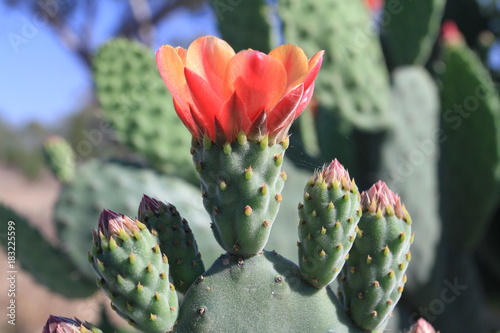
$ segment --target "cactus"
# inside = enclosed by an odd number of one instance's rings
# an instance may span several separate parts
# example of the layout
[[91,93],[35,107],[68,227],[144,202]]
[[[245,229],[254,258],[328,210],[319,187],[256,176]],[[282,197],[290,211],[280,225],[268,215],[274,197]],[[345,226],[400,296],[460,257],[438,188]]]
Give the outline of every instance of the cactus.
[[205,270],[195,239],[187,221],[181,217],[175,206],[168,204],[162,202],[144,195],[139,207],[138,219],[143,222],[151,229],[158,230],[160,250],[170,258],[170,271],[174,285],[180,292],[185,293],[189,287]]
[[270,49],[271,30],[270,23],[270,10],[265,0],[241,1],[233,1],[224,0],[220,1],[211,1],[210,3],[217,17],[218,25],[220,32],[225,40],[237,51],[250,48],[260,50],[267,53]]
[[356,185],[350,178],[348,173],[338,161],[334,160],[311,178],[305,189],[304,203],[299,205],[299,214],[300,218],[299,229],[299,262],[302,275],[312,286],[319,288],[328,285],[336,278],[344,264],[356,236],[356,229],[361,214],[360,195]]
[[[67,184],[63,187],[55,208],[55,219],[59,237],[62,241],[69,256],[76,265],[81,268],[87,277],[93,278],[94,274],[87,264],[86,252],[92,239],[90,231],[94,225],[93,221],[98,217],[101,210],[107,208],[135,217],[137,213],[137,203],[145,191],[160,198],[167,198],[176,195],[176,204],[185,209],[188,218],[198,221],[203,214],[201,210],[190,206],[194,199],[199,197],[199,193],[195,188],[181,180],[168,175],[162,175],[150,170],[115,162],[105,162],[97,160],[92,160],[81,164],[78,168],[78,175],[72,183]],[[214,253],[218,247],[214,243],[204,238],[201,246],[208,253]],[[205,229],[196,226],[197,232]],[[120,192],[120,196],[115,195]]]
[[178,313],[178,301],[174,285],[169,282],[169,266],[167,257],[161,253],[156,232],[151,232],[140,222],[104,209],[99,218],[99,229],[93,231],[93,247],[89,259],[95,272],[98,277],[97,282],[98,286],[103,289],[112,301],[112,308],[129,321],[129,324],[146,332],[159,333],[164,332],[173,325]]
[[[235,53],[225,42],[209,35],[195,40],[187,50],[163,45],[157,53],[157,62],[162,77],[172,93],[177,113],[192,135],[193,162],[199,173],[205,209],[212,219],[214,236],[226,251],[205,272],[197,250],[195,238],[178,210],[170,204],[147,196],[143,197],[138,210],[139,221],[106,209],[100,215],[97,231],[93,231],[93,245],[89,257],[98,285],[112,301],[112,308],[133,326],[144,332],[241,332],[249,329],[265,332],[295,332],[311,329],[340,333],[380,330],[402,293],[409,253],[411,219],[397,196],[380,182],[360,196],[356,185],[342,165],[336,160],[315,173],[307,185],[304,204],[299,205],[300,267],[275,252],[263,251],[269,237],[282,198],[280,192],[287,177],[281,170],[284,154],[289,145],[288,130],[310,100],[316,75],[322,62],[323,53],[319,52],[309,60],[300,48],[289,45],[281,46],[266,54],[252,50]],[[346,277],[342,282],[343,306],[328,284],[337,276],[348,256],[349,271],[359,266],[356,278]],[[375,284],[381,283],[373,295],[365,295],[371,302],[364,304],[356,301],[362,291]],[[179,304],[174,284],[186,293]],[[265,80],[270,90],[262,90],[258,80]],[[256,70],[267,75],[257,77]],[[312,270],[310,264],[314,258],[316,262]]]
[[[299,44],[310,54],[325,49],[323,68],[316,81],[316,94],[306,117],[298,117],[287,138],[288,127],[296,114],[285,112],[270,120],[271,103],[284,94],[277,86],[280,75],[272,65],[254,75],[248,72],[236,82],[234,73],[226,74],[226,59],[236,56],[226,48],[212,57],[207,50],[200,57],[200,44],[190,50],[161,48],[171,53],[159,66],[174,99],[174,107],[194,138],[192,152],[202,181],[205,205],[212,219],[214,236],[226,251],[205,273],[186,264],[185,258],[196,258],[196,248],[182,246],[160,247],[170,260],[170,277],[177,290],[185,293],[172,332],[297,331],[314,330],[331,332],[381,330],[407,331],[408,323],[422,316],[442,332],[487,332],[496,330],[484,316],[498,301],[497,249],[492,214],[498,202],[497,124],[498,97],[488,73],[466,45],[446,37],[446,43],[434,45],[444,5],[444,0],[400,1],[401,13],[394,1],[385,1],[385,8],[376,3],[371,18],[362,2],[374,5],[373,1],[310,0],[300,1],[280,0],[276,2],[216,0],[211,3],[217,17],[221,33],[236,50],[251,48],[268,51],[278,38],[268,28],[274,13],[279,15],[285,41]],[[376,241],[386,241],[387,233],[365,236],[387,221],[400,229],[406,225],[394,216],[382,215],[380,221],[364,208],[348,259],[332,256],[332,243],[321,244],[323,222],[299,226],[299,249],[301,256],[322,258],[316,270],[309,270],[300,257],[296,266],[279,255],[262,249],[282,251],[295,245],[288,233],[296,211],[286,199],[299,200],[306,180],[296,181],[306,173],[335,158],[342,161],[360,189],[366,189],[379,178],[403,198],[415,222],[412,226],[417,238],[412,246],[412,262],[404,274],[398,264],[405,263],[407,242],[398,253],[391,244],[381,244],[379,256],[365,253],[377,251]],[[295,166],[285,165],[286,177],[267,174],[262,166],[249,166],[273,149],[286,152],[285,160],[292,155]],[[254,209],[260,202],[251,181],[261,178],[278,180],[265,197],[270,213]],[[311,196],[311,201],[298,211],[302,220],[320,221],[323,217],[317,213],[324,207]],[[151,233],[158,232],[159,239],[195,240],[186,231],[163,236],[143,218]],[[454,108],[454,103],[471,102],[471,97],[478,97],[477,110],[464,119],[464,109]],[[210,263],[201,243],[208,239],[195,231],[200,219],[187,217],[198,240],[205,264]],[[375,264],[385,252],[385,245],[395,259],[386,270]],[[135,112],[128,120],[156,128],[155,120]],[[272,229],[259,234],[253,213],[258,220],[268,218]],[[100,80],[130,82],[120,70]],[[153,219],[179,222],[180,216],[171,211]],[[410,332],[433,330],[419,319]],[[113,95],[98,84],[101,100],[114,100]],[[395,283],[384,290],[384,272],[390,278],[393,269]],[[455,16],[459,6],[447,6],[445,17]],[[403,296],[394,308],[406,274],[408,279]],[[176,258],[182,258],[182,278],[175,271]],[[306,191],[321,194],[322,186],[306,186]],[[219,218],[213,214],[225,210],[235,218]],[[234,251],[243,236],[245,252]],[[259,27],[258,33],[246,28],[248,22]],[[224,173],[226,169],[240,171],[240,179],[233,174]],[[340,286],[340,302],[331,291]],[[470,45],[475,40],[470,31],[465,31]],[[332,270],[342,265],[342,272],[337,278]],[[381,27],[382,55],[376,25]],[[278,205],[272,198],[279,193],[283,199]],[[436,86],[441,91],[441,101],[437,101]],[[291,95],[303,96],[304,92],[299,89]],[[477,261],[483,278],[478,279]],[[296,247],[288,257],[295,259]],[[175,203],[184,217],[184,208]],[[279,183],[288,178],[282,190]],[[236,111],[226,118],[227,110]],[[136,109],[149,108],[146,103]],[[161,143],[172,142],[170,136]],[[380,289],[373,293],[377,281]],[[395,316],[387,323],[391,311]],[[242,54],[255,54],[251,49]],[[280,213],[273,219],[279,205]],[[291,98],[287,108],[293,108]]]
[[[279,0],[279,12],[284,24],[284,34],[287,41],[302,45],[307,53],[321,48],[326,51],[325,63],[317,81],[317,95],[325,109],[324,121],[331,125],[333,117],[340,117],[341,122],[337,128],[349,130],[353,126],[372,131],[376,131],[385,128],[389,125],[389,84],[387,71],[383,65],[383,57],[378,38],[370,28],[370,16],[362,1],[325,0],[303,1]],[[331,127],[318,134],[323,138],[328,137],[328,132],[332,132]],[[321,145],[329,141],[320,140]],[[322,22],[314,25],[310,22]]]
[[[445,227],[456,249],[472,249],[478,245],[493,215],[498,198],[500,175],[500,100],[495,90],[494,84],[477,57],[466,45],[455,25],[450,22],[444,28],[444,50],[443,61],[445,65],[444,71],[441,75],[442,86],[441,90],[442,116],[441,124],[445,140],[441,143],[440,177],[442,192],[449,200],[443,202],[442,210],[446,223]],[[458,161],[482,161],[471,165],[457,162]]]
[[65,183],[71,182],[74,179],[76,163],[74,153],[72,149],[69,145],[63,138],[56,136],[50,136],[44,143],[44,151],[46,159],[51,170],[55,176],[60,182]]
[[190,163],[190,154],[178,148],[190,144],[190,134],[183,128],[172,107],[165,106],[171,96],[166,89],[154,65],[154,56],[148,48],[137,43],[124,39],[116,39],[102,46],[93,61],[97,95],[106,117],[113,126],[116,138],[146,158],[153,167],[160,171],[179,175],[187,181],[196,183],[196,173]]
[[347,309],[355,323],[366,330],[373,330],[382,328],[402,294],[407,279],[405,272],[411,259],[409,248],[413,240],[410,226],[412,221],[404,205],[401,204],[400,198],[387,188],[386,184],[379,181],[367,191],[361,194],[361,204],[363,213],[358,224],[357,235],[351,251],[342,271],[342,276],[340,280],[341,297],[344,305]]
[[0,218],[6,231],[10,225],[11,232],[10,235],[16,235],[23,240],[12,243],[12,238],[7,237],[7,232],[4,237],[0,237],[0,243],[9,256],[15,255],[15,259],[21,264],[22,269],[30,273],[36,281],[44,285],[52,291],[70,298],[74,298],[87,297],[93,294],[97,289],[93,281],[85,276],[79,267],[74,265],[68,257],[63,254],[61,250],[53,245],[44,238],[38,229],[34,227],[24,218],[5,206],[0,205]]
[[393,66],[414,65],[425,65],[429,58],[434,44],[438,37],[440,24],[443,14],[446,1],[442,0],[414,1],[410,0],[404,0],[399,2],[385,1],[384,11],[382,15],[381,22],[382,27],[389,54],[388,57]]

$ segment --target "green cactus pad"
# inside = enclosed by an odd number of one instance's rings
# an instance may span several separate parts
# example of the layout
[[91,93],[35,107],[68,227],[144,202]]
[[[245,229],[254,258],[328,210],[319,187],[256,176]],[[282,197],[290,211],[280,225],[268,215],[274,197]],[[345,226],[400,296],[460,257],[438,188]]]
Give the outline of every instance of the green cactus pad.
[[[329,118],[342,117],[345,121],[347,126],[354,126],[366,130],[375,131],[387,127],[390,121],[389,94],[389,77],[384,61],[379,40],[373,29],[370,16],[362,1],[330,0],[313,0],[309,1],[279,0],[279,13],[283,21],[285,38],[286,42],[300,45],[307,54],[312,54],[318,50],[326,50],[321,71],[316,80],[315,93],[319,101],[325,108],[318,110],[327,113],[326,122],[326,128],[333,121]],[[330,144],[334,141],[328,139],[332,133],[332,124],[326,131],[319,133],[320,143],[324,140]]]
[[74,152],[68,142],[61,137],[55,136],[50,136],[44,143],[44,154],[50,169],[55,176],[59,181],[64,183],[71,182],[75,175],[76,164]]
[[497,204],[500,174],[500,99],[489,74],[472,50],[457,37],[445,43],[443,58],[445,69],[441,76],[441,96],[442,112],[441,117],[442,137],[440,166],[440,186],[442,201],[442,213],[445,223],[445,230],[457,249],[472,249],[480,243]]
[[320,288],[331,283],[340,272],[345,262],[346,256],[350,250],[356,236],[355,230],[361,214],[360,195],[356,185],[349,177],[347,171],[335,160],[318,172],[311,178],[305,189],[304,203],[299,205],[299,214],[300,218],[299,229],[299,264],[302,275],[313,287]]
[[163,333],[172,327],[177,317],[179,308],[175,287],[169,282],[169,266],[167,257],[160,250],[157,237],[150,232],[145,225],[120,214],[105,210],[101,215],[99,221],[99,228],[93,232],[93,248],[89,258],[95,273],[98,277],[97,284],[107,295],[112,300],[112,307],[119,315],[128,320],[130,325],[146,332],[157,333]]
[[[89,279],[93,279],[94,275],[88,263],[86,254],[92,239],[91,230],[95,225],[101,211],[105,208],[122,212],[129,216],[135,216],[137,212],[137,206],[144,193],[172,202],[183,211],[184,216],[191,221],[193,230],[202,233],[209,231],[206,215],[201,204],[200,192],[193,186],[172,176],[163,175],[148,169],[116,162],[105,162],[97,160],[91,160],[79,166],[77,170],[78,177],[71,183],[65,185],[62,189],[54,212],[58,234],[68,254],[76,266],[80,268]],[[220,254],[220,248],[211,237],[205,237],[200,240],[199,247],[214,259]]]
[[362,193],[362,201],[363,213],[358,225],[358,234],[349,253],[349,257],[342,270],[342,275],[340,279],[340,293],[343,304],[354,322],[361,328],[371,331],[382,327],[401,296],[406,280],[405,272],[411,257],[409,249],[413,236],[411,232],[411,219],[405,208],[401,205],[399,197],[393,194],[383,182],[378,182],[368,191]]
[[270,51],[270,40],[269,7],[264,0],[241,0],[239,1],[225,0],[219,1],[209,1],[217,18],[218,26],[224,40],[226,41],[237,51],[250,48],[266,53]]
[[[7,255],[7,259],[14,257],[14,266],[16,261],[21,265],[22,269],[31,274],[36,281],[45,286],[52,291],[70,298],[82,298],[91,296],[97,289],[94,282],[84,276],[61,251],[48,242],[37,229],[30,224],[27,220],[5,206],[0,205],[0,211],[1,231],[0,244],[5,250]],[[11,271],[17,269],[15,266]]]
[[164,172],[177,174],[194,183],[196,182],[196,173],[190,162],[191,157],[188,150],[191,140],[191,135],[177,116],[173,107],[172,98],[165,86],[156,68],[153,52],[142,45],[125,39],[115,39],[102,46],[93,60],[97,95],[106,117],[110,120],[115,130],[117,139],[127,145],[147,159],[154,168]]
[[443,14],[446,0],[428,0],[422,1],[402,0],[400,1],[385,1],[385,5],[381,25],[386,39],[389,52],[389,57],[394,66],[411,65],[416,64],[423,65],[428,61],[434,44],[439,34],[441,21]]
[[203,203],[213,222],[212,227],[215,237],[223,248],[230,253],[245,256],[255,255],[265,247],[282,198],[280,193],[283,187],[285,175],[281,170],[285,148],[288,141],[268,147],[265,137],[262,142],[255,143],[246,140],[246,136],[240,134],[238,142],[229,143],[223,146],[210,143],[206,144],[195,143],[193,147],[193,160],[200,174]]
[[416,235],[425,235],[425,237],[417,237],[412,247],[413,260],[406,273],[410,278],[405,288],[406,295],[411,295],[412,301],[419,299],[425,304],[431,301],[442,288],[442,282],[444,278],[444,265],[438,263],[437,255],[442,237],[442,224],[439,208],[439,185],[437,168],[439,156],[439,143],[442,139],[441,134],[438,130],[440,109],[438,89],[431,76],[424,68],[417,66],[407,66],[396,69],[393,73],[393,95],[394,107],[396,111],[393,119],[394,125],[387,133],[382,144],[381,155],[381,167],[377,177],[384,180],[391,189],[402,197],[408,210],[412,212],[412,219],[419,222],[411,225]]
[[220,333],[241,332],[271,332],[275,333],[310,332],[360,333],[364,331],[356,328],[341,308],[339,302],[330,288],[316,289],[302,280],[297,266],[274,252],[264,252],[258,255],[245,259],[226,254],[220,257],[204,275],[198,279],[185,296],[177,323],[172,332],[177,333],[216,332]]
[[173,282],[177,290],[184,293],[188,290],[191,285],[205,270],[201,255],[198,250],[197,244],[192,231],[188,224],[187,220],[181,217],[175,206],[149,197],[145,195],[140,203],[138,214],[138,219],[147,225],[149,229],[155,230],[158,234],[160,249],[169,258],[170,272]]

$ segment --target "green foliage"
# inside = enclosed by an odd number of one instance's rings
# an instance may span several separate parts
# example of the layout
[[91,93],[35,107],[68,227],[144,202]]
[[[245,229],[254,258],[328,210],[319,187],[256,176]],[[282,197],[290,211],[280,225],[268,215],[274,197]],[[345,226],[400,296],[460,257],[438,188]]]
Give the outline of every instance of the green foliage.
[[59,181],[64,183],[72,181],[75,175],[76,162],[73,150],[68,143],[63,138],[56,136],[51,136],[44,143],[44,155],[51,170],[55,176]]
[[21,265],[22,269],[31,274],[37,282],[44,285],[52,291],[70,298],[78,298],[87,297],[93,294],[97,289],[93,280],[87,278],[81,273],[80,269],[76,266],[57,248],[48,242],[43,236],[38,229],[34,227],[24,218],[5,206],[0,205],[0,219],[2,226],[2,233],[0,236],[0,243],[5,250],[8,258],[11,256],[15,257],[14,261],[18,261]]
[[[78,176],[73,182],[65,185],[62,189],[54,213],[59,237],[72,260],[89,278],[94,276],[88,264],[86,256],[91,239],[91,229],[95,227],[98,216],[103,209],[118,211],[130,216],[137,216],[137,205],[145,192],[161,199],[171,198],[185,213],[188,218],[199,221],[198,226],[203,220],[202,209],[192,204],[197,202],[201,205],[200,193],[193,186],[175,177],[160,174],[151,170],[116,162],[105,162],[97,160],[91,160],[80,165],[77,172]],[[216,247],[211,239],[204,238],[200,248],[206,249],[208,253],[213,253]],[[198,231],[204,230],[198,227]]]
[[195,182],[196,176],[194,169],[191,165],[191,155],[183,147],[189,146],[191,137],[176,114],[171,101],[172,97],[167,90],[155,66],[154,57],[151,50],[137,43],[124,39],[115,39],[101,47],[94,58],[94,76],[96,83],[97,95],[106,117],[113,125],[117,139],[145,157],[152,166],[161,171],[178,175],[191,182]]
[[[295,1],[291,0],[279,0],[279,13],[283,21],[285,38],[287,42],[300,45],[309,56],[318,50],[326,50],[322,68],[317,78],[315,92],[325,109],[317,110],[325,113],[323,121],[332,124],[331,120],[336,118],[341,121],[336,126],[319,133],[321,146],[330,135],[336,135],[335,131],[343,129],[350,131],[352,126],[372,131],[381,130],[389,125],[389,85],[388,76],[378,38],[370,27],[370,15],[361,1],[327,0]],[[340,156],[329,156],[330,159]]]
[[500,161],[500,100],[490,77],[476,55],[462,42],[448,42],[444,48],[443,60],[445,67],[441,77],[441,102],[442,106],[441,123],[444,138],[441,147],[440,172],[441,196],[447,199],[441,202],[446,231],[457,249],[472,249],[480,243],[491,219],[498,200]]
[[250,48],[261,51],[266,53],[270,51],[270,41],[271,37],[270,30],[270,10],[265,0],[242,0],[238,1],[226,0],[210,0],[210,3],[216,15],[218,22],[218,26],[223,38],[237,51]]
[[[442,279],[433,280],[433,268],[442,266],[437,257],[438,248],[442,235],[442,228],[439,207],[439,188],[437,167],[439,155],[439,143],[443,139],[439,130],[439,100],[438,89],[427,71],[418,66],[399,67],[393,74],[393,108],[395,109],[393,121],[394,125],[387,133],[384,139],[381,151],[381,165],[378,177],[385,180],[393,191],[402,197],[415,222],[412,227],[417,236],[412,247],[412,264],[408,269],[409,280],[405,288],[405,295],[411,295],[412,299],[422,299],[425,293],[431,300],[441,288]],[[434,282],[433,288],[427,285]],[[438,269],[442,272],[442,267]]]
[[440,29],[440,24],[443,14],[446,0],[427,0],[421,1],[403,0],[398,2],[392,1],[385,1],[384,11],[382,15],[386,15],[384,20],[383,31],[388,47],[390,60],[394,66],[413,65],[424,65],[428,61],[431,54],[432,48],[438,36]]

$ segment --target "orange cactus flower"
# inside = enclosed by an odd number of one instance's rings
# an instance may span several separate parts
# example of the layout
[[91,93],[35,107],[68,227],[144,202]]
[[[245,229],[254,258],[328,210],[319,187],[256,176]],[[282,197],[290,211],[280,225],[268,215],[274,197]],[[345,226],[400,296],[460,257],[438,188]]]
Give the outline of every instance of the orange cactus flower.
[[318,52],[309,60],[302,49],[290,44],[279,46],[267,54],[254,50],[244,50],[236,53],[227,42],[213,36],[206,36],[196,39],[187,49],[165,45],[161,46],[156,55],[158,69],[167,87],[171,92],[177,114],[195,138],[199,139],[207,136],[214,142],[222,144],[235,141],[242,130],[250,139],[259,139],[268,134],[270,145],[279,142],[287,136],[290,125],[303,111],[312,97],[315,79],[322,63],[323,51]]

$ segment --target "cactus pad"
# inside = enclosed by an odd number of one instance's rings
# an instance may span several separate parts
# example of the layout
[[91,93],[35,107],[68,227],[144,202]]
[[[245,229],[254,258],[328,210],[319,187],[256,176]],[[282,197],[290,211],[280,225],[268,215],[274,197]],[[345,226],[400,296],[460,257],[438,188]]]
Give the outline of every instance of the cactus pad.
[[146,332],[157,333],[163,333],[173,326],[178,313],[178,301],[174,286],[169,282],[169,270],[168,259],[160,250],[157,237],[149,231],[145,225],[128,217],[105,209],[100,216],[98,230],[93,230],[93,248],[89,256],[94,272],[98,275],[97,284],[108,296],[112,302],[112,308],[132,325]]
[[110,120],[115,130],[117,139],[145,157],[153,167],[161,171],[177,174],[192,182],[196,180],[196,174],[190,163],[190,156],[188,150],[182,147],[189,147],[191,136],[176,115],[172,102],[172,98],[165,86],[156,68],[153,52],[140,44],[124,39],[117,39],[111,41],[100,48],[93,61],[97,95],[106,117]]
[[181,333],[214,332],[270,332],[276,333],[307,332],[314,328],[314,332],[361,333],[362,331],[354,327],[345,313],[341,310],[338,300],[329,288],[316,289],[302,280],[297,266],[274,252],[264,252],[255,256],[245,259],[226,254],[220,257],[205,274],[198,279],[185,296],[178,320],[172,332]]
[[411,232],[411,218],[398,197],[388,189],[384,183],[378,182],[360,196],[363,213],[358,225],[358,233],[343,269],[340,281],[341,296],[344,306],[356,324],[366,330],[374,330],[382,327],[401,296],[406,280],[405,272],[411,257],[409,249],[413,236]]
[[299,205],[299,214],[300,218],[299,229],[299,262],[302,275],[312,285],[318,288],[325,286],[333,281],[344,265],[346,256],[350,250],[356,236],[355,230],[361,214],[360,195],[356,185],[350,178],[349,174],[338,161],[334,160],[327,166],[316,172],[315,176],[311,178],[305,189],[304,203]]
[[183,293],[187,291],[196,278],[202,274],[205,270],[193,233],[188,224],[187,220],[181,217],[175,206],[149,197],[145,195],[140,203],[138,215],[138,219],[147,225],[150,230],[154,229],[158,234],[160,249],[170,259],[170,272],[174,284],[177,290]]
[[248,141],[245,135],[240,135],[238,141],[221,146],[217,144],[201,144],[196,141],[193,150],[193,160],[200,174],[203,203],[213,222],[212,227],[216,238],[224,249],[228,252],[243,256],[250,256],[256,254],[263,249],[269,237],[270,231],[278,211],[282,198],[280,193],[283,187],[285,175],[281,170],[284,152],[288,141],[268,147],[266,139],[256,143]]

